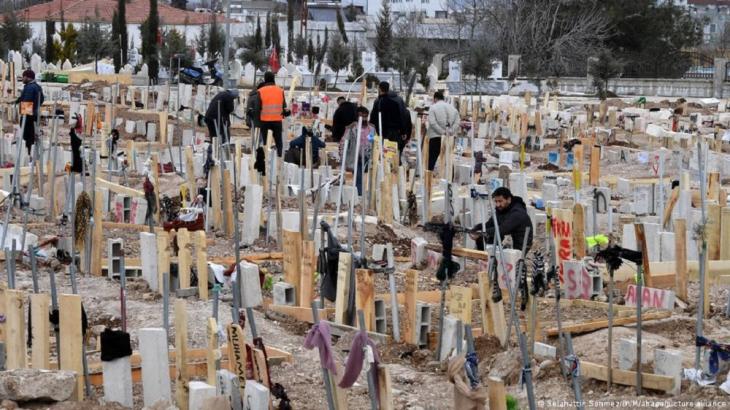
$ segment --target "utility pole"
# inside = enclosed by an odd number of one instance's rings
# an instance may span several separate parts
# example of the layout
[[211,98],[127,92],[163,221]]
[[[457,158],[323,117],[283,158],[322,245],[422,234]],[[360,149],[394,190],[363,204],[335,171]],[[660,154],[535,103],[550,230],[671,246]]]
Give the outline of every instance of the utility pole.
[[225,0],[226,14],[226,36],[224,49],[223,64],[223,87],[228,89],[229,75],[229,59],[230,37],[230,21],[231,7],[230,0]]

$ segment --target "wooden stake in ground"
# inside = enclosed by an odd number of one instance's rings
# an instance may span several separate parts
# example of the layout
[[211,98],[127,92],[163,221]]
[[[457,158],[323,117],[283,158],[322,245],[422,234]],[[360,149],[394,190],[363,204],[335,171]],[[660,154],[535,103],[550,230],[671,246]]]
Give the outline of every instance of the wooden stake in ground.
[[405,273],[404,307],[403,328],[403,337],[407,343],[418,345],[417,332],[416,330],[418,325],[417,320],[416,303],[418,279],[419,271],[412,269],[408,269]]
[[295,231],[282,230],[283,244],[282,248],[283,252],[283,261],[284,281],[294,287],[295,299],[298,299],[298,292],[300,288],[302,255],[302,237],[300,232]]
[[675,245],[675,259],[676,281],[676,296],[685,302],[688,302],[687,286],[688,280],[686,234],[687,232],[685,219],[677,219],[674,221]]
[[49,337],[50,323],[48,319],[48,315],[50,304],[50,296],[47,294],[31,294],[31,334],[33,339],[32,352],[32,367],[35,369],[50,369],[50,341]]
[[492,410],[507,410],[506,403],[506,396],[504,383],[502,379],[491,375],[488,379],[489,409]]
[[299,293],[299,306],[306,307],[310,305],[313,298],[313,291],[312,286],[314,274],[316,269],[317,261],[315,251],[315,244],[313,240],[306,240],[302,242],[302,248]]
[[177,233],[178,255],[178,267],[179,289],[186,289],[190,288],[191,278],[191,269],[192,263],[191,259],[192,255],[192,244],[190,240],[190,232],[185,228],[180,228]]
[[239,324],[229,324],[227,328],[228,348],[228,354],[230,369],[238,378],[239,384],[239,388],[241,397],[245,397],[245,385],[247,377],[246,371],[247,361],[247,353],[245,341],[245,334]]
[[[26,340],[24,310],[24,302],[25,296],[23,291],[7,289],[5,292],[5,323],[6,335],[5,339],[6,345],[6,367],[8,370],[19,369],[27,368],[26,351]],[[44,337],[48,340],[48,334]]]
[[479,300],[481,316],[482,319],[483,333],[494,336],[495,332],[494,326],[490,309],[489,311],[487,302],[491,297],[491,293],[489,287],[488,271],[479,271],[477,275],[478,279],[479,294],[480,298]]
[[212,318],[208,318],[207,328],[208,342],[208,347],[206,355],[207,361],[207,383],[211,385],[215,386],[217,382],[216,371],[216,362],[219,355],[218,327],[215,319],[211,317]]
[[365,318],[365,326],[368,331],[375,331],[374,293],[374,280],[373,271],[366,269],[356,269],[356,308],[363,311]]
[[580,203],[576,203],[573,208],[573,229],[574,237],[573,241],[575,249],[575,257],[580,260],[586,256],[585,224],[584,208]]
[[188,338],[187,327],[187,322],[186,303],[184,299],[176,299],[174,304],[175,314],[174,320],[175,330],[175,340],[176,354],[175,358],[176,364],[176,398],[177,406],[182,410],[187,410],[189,404],[188,399],[189,391],[189,378],[187,374],[187,342]]
[[342,324],[346,324],[345,320],[347,313],[350,284],[351,254],[348,252],[340,252],[338,263],[338,275],[335,306],[335,323]]
[[83,339],[81,321],[81,297],[77,295],[62,294],[59,298],[60,334],[61,343],[60,350],[60,368],[64,370],[70,370],[76,372],[77,376],[77,382],[72,396],[78,401],[82,401],[84,397],[84,384],[82,354],[82,349]]
[[208,299],[208,286],[209,282],[208,275],[207,250],[207,245],[206,234],[204,230],[201,230],[194,232],[196,257],[195,255],[196,263],[196,267],[198,279],[198,295],[200,299],[204,301]]

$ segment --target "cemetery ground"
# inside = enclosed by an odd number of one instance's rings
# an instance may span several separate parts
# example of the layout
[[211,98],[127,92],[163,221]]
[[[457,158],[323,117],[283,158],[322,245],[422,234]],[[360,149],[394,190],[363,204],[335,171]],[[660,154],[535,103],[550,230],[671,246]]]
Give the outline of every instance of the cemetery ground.
[[[302,348],[303,339],[311,324],[260,306],[254,313],[259,334],[265,343],[289,353],[291,357],[271,367],[271,380],[285,387],[294,409],[326,409],[325,394],[317,351]],[[453,387],[447,380],[446,365],[434,360],[438,299],[430,299],[433,309],[429,349],[396,342],[389,338],[378,346],[381,356],[390,369],[395,408],[453,409]],[[643,342],[649,359],[655,347],[681,351],[683,368],[692,368],[694,353],[694,331],[699,287],[696,279],[691,278],[688,287],[688,300],[681,307],[677,305],[660,319],[643,321]],[[97,339],[103,327],[120,327],[119,281],[82,274],[78,278],[78,289],[88,316],[92,337],[86,342],[91,374],[100,373]],[[507,393],[517,398],[522,409],[526,407],[526,393],[519,383],[522,366],[514,330],[506,350],[494,336],[478,335],[475,340],[481,378],[485,382],[490,374],[504,380]],[[628,400],[661,400],[723,402],[730,408],[730,397],[715,387],[701,388],[685,380],[678,396],[649,389],[637,398],[633,386],[614,384],[609,393],[605,382],[584,378],[582,382],[583,399],[588,403]],[[162,326],[162,298],[141,278],[129,277],[127,283],[126,317],[133,349],[137,349],[137,329]],[[404,271],[411,269],[410,240],[418,236],[427,238],[429,244],[439,244],[437,236],[418,227],[408,227],[396,222],[390,226],[366,224],[366,240],[368,246],[389,241],[395,245],[397,289],[404,289]],[[569,379],[562,376],[556,359],[535,356],[532,362],[536,396],[540,408],[570,407],[574,397]],[[730,282],[710,286],[710,312],[704,323],[705,336],[716,341],[730,338],[730,320],[723,315]],[[208,342],[206,319],[211,315],[212,303],[194,296],[184,299],[188,321],[188,349],[206,349]],[[561,310],[564,329],[587,322],[605,320],[607,315],[606,297],[603,293],[595,301],[561,300]],[[606,365],[607,330],[602,327],[592,331],[575,333],[573,341],[575,353],[582,361]],[[476,260],[455,258],[466,265],[450,285],[473,287],[472,324],[479,335],[483,326],[478,300]],[[634,179],[653,176],[647,166],[634,163],[602,161],[601,174]],[[126,258],[139,257],[139,234],[137,230],[109,228],[103,230],[103,244],[109,239],[123,238]],[[208,260],[231,259],[235,245],[231,239],[218,233],[208,235]],[[54,262],[40,267],[40,289],[49,290],[47,269],[55,269],[59,293],[71,293],[71,287],[66,267]],[[555,327],[555,301],[549,293],[538,301],[538,322],[544,334]],[[348,394],[349,409],[366,409],[370,406],[364,372]],[[46,222],[40,217],[31,216],[28,229],[42,240],[71,228]],[[622,338],[634,338],[635,324],[615,325],[613,332],[613,367],[618,368]],[[97,386],[92,397],[80,404],[61,403],[41,408],[117,408],[112,404],[96,404],[104,392]],[[284,279],[281,258],[257,262],[261,269],[274,283]],[[438,291],[439,285],[432,268],[421,269],[418,279],[418,291]],[[228,287],[221,292],[219,324],[224,327],[231,321],[230,306],[232,298]],[[263,232],[254,245],[241,250],[243,256],[282,251],[275,243],[268,245],[262,240]],[[338,363],[343,363],[353,334],[346,332],[332,341]],[[30,268],[26,264],[18,264],[16,288],[30,293],[32,287]],[[546,152],[533,152],[526,172],[540,175],[539,168],[547,163]],[[620,133],[615,137],[619,142],[631,139],[632,145],[647,148],[651,142],[643,136]],[[376,274],[374,287],[377,295],[388,293],[387,275]],[[634,308],[625,306],[619,298],[615,318],[633,315]],[[142,408],[141,382],[134,383],[134,408]],[[173,175],[161,183],[162,192],[168,185],[174,187],[185,180]],[[534,241],[536,248],[545,248],[544,226]],[[130,188],[141,189],[141,180],[131,173],[129,181]],[[620,195],[612,195],[611,206],[618,209],[624,198]],[[175,330],[172,320],[168,343],[174,350]],[[284,209],[298,210],[296,201],[284,200]],[[545,335],[543,341],[555,346],[557,337]],[[359,227],[356,223],[353,242],[359,246]],[[139,114],[119,112],[120,117],[134,119]],[[244,141],[250,138],[244,130],[235,130]],[[14,209],[13,221],[21,220],[21,211]],[[653,366],[648,363],[642,366],[643,371],[653,373]],[[346,228],[340,225],[339,238],[346,236]],[[51,339],[51,357],[55,358],[55,342]],[[726,367],[720,373],[719,384],[728,372]],[[264,289],[264,298],[271,298],[271,289]],[[190,379],[206,380],[204,374]],[[598,222],[605,227],[606,221],[602,217]],[[102,258],[108,257],[103,245]],[[704,408],[719,408],[708,403]],[[649,309],[647,315],[660,311]],[[246,326],[247,340],[251,337]],[[523,319],[527,312],[519,312]]]

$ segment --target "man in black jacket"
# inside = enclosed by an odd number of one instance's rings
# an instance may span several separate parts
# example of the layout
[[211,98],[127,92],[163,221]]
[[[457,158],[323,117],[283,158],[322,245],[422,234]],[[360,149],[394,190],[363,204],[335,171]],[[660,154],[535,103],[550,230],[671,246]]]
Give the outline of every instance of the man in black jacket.
[[397,142],[399,154],[401,153],[407,142],[410,138],[412,126],[410,115],[402,98],[395,93],[390,91],[388,82],[383,81],[379,85],[379,96],[373,104],[370,116],[370,123],[374,124],[378,133],[382,132],[383,138]]
[[338,107],[333,115],[332,125],[331,129],[333,141],[338,142],[341,140],[347,127],[357,120],[357,107],[355,103],[347,101],[345,97],[341,96],[337,98]]
[[235,102],[239,97],[239,91],[236,89],[230,89],[218,93],[210,102],[205,115],[205,122],[209,131],[209,135],[211,138],[219,136],[218,132],[220,132],[223,144],[227,142],[225,138],[226,134],[230,136],[229,127],[231,122],[230,115],[235,111]]
[[36,136],[35,128],[36,122],[39,118],[39,111],[40,107],[44,102],[44,96],[41,86],[36,82],[34,70],[27,70],[23,72],[22,80],[24,87],[20,95],[16,101],[20,106],[21,115],[25,115],[25,127],[23,131],[23,136],[28,154],[32,159],[31,148],[35,142]]
[[[501,238],[504,242],[505,236],[510,236],[512,239],[513,248],[520,250],[523,248],[523,243],[525,236],[526,229],[531,228],[527,239],[527,245],[525,249],[529,250],[532,244],[533,236],[532,222],[527,212],[526,205],[522,198],[517,196],[513,196],[510,190],[504,187],[500,187],[495,190],[492,195],[494,201],[495,209]],[[484,239],[481,234],[482,232],[482,224],[478,224],[472,230],[471,236],[476,241],[477,249],[484,250]],[[487,221],[485,230],[487,243],[492,244],[495,238],[494,216]]]

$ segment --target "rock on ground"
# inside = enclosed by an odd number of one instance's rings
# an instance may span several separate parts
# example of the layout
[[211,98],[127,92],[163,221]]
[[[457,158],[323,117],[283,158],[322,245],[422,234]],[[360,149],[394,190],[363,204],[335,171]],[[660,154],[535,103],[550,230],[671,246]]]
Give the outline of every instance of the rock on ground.
[[75,372],[60,370],[18,369],[0,372],[0,398],[9,400],[22,402],[39,400],[48,401],[64,401],[69,399],[73,393],[76,382]]

